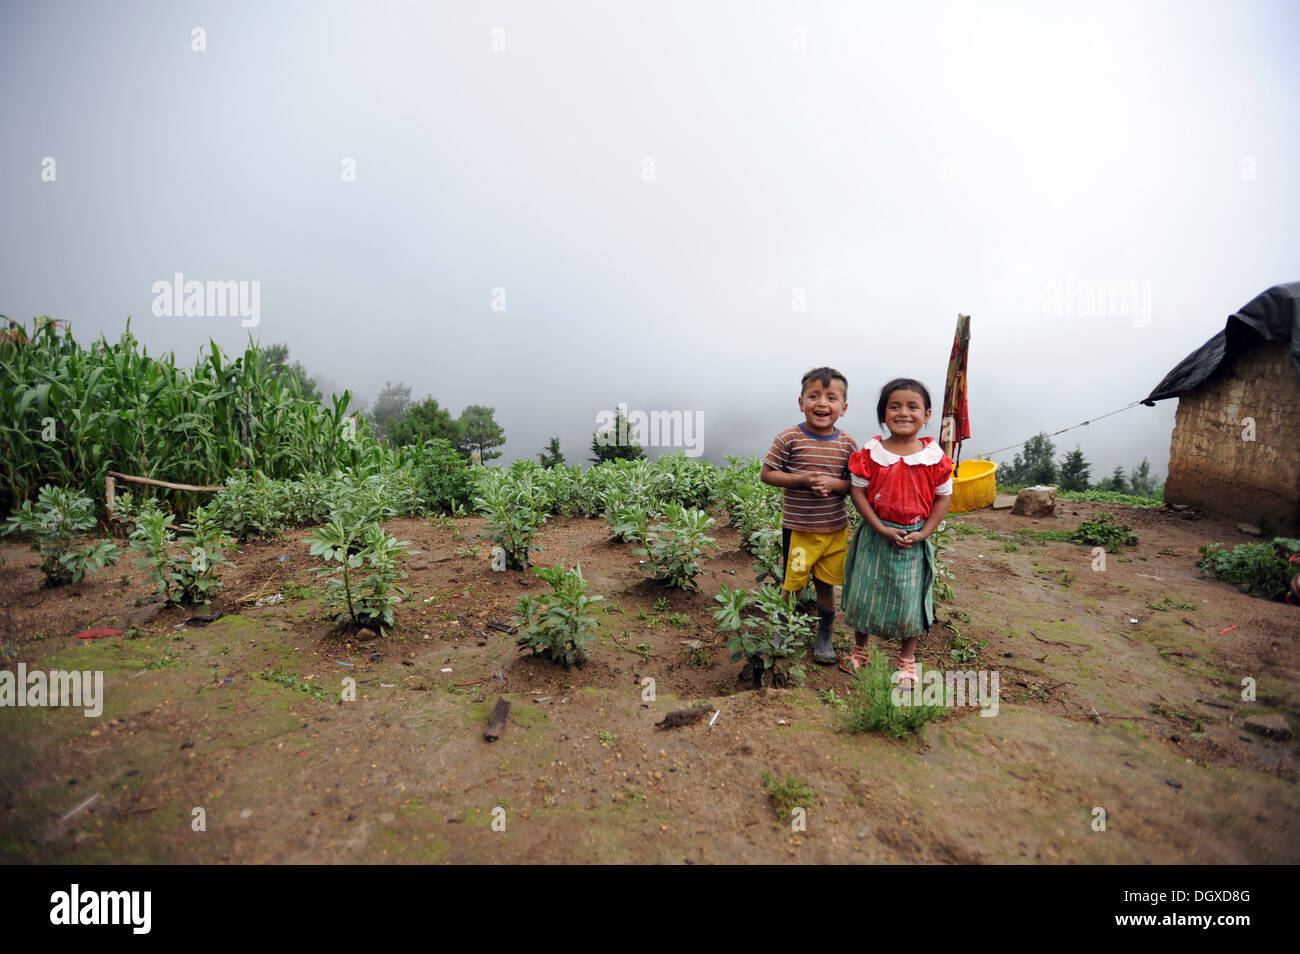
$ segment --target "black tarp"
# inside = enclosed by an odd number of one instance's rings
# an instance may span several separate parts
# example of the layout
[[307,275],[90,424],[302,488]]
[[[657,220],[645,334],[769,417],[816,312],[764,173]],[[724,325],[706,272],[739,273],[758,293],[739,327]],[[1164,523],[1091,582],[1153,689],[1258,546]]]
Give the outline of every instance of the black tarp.
[[1156,401],[1177,396],[1202,384],[1223,362],[1260,341],[1289,340],[1292,359],[1298,380],[1300,377],[1300,281],[1273,286],[1253,299],[1239,311],[1229,316],[1226,327],[1172,369],[1143,402],[1150,407]]

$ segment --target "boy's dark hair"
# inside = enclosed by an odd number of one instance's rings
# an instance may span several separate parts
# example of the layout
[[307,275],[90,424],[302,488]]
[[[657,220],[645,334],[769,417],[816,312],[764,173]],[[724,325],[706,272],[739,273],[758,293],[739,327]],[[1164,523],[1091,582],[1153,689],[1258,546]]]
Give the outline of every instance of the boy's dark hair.
[[815,380],[824,387],[829,387],[833,380],[841,380],[847,393],[848,383],[844,375],[831,367],[820,367],[808,371],[801,380],[801,396],[806,390],[808,382]]
[[897,378],[888,382],[881,390],[877,406],[877,419],[879,423],[884,424],[885,413],[889,398],[895,390],[911,390],[920,394],[923,399],[925,408],[928,412],[932,409],[931,398],[928,390],[925,385],[915,379],[905,378]]

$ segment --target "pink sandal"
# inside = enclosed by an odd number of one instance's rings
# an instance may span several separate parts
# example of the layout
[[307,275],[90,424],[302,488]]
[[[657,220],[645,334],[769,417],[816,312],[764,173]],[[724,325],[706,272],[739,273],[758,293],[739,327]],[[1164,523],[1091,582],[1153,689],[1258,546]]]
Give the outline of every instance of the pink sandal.
[[898,679],[898,686],[901,688],[914,688],[916,684],[915,658],[907,659],[900,656],[898,659],[900,675]]
[[859,669],[868,666],[870,661],[869,647],[854,645],[849,654],[840,661],[839,668],[846,673],[853,674]]

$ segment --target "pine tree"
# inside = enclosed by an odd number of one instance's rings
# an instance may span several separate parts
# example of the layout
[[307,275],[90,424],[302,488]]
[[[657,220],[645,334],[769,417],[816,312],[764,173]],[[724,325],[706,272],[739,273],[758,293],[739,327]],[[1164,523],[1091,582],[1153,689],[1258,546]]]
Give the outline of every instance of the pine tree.
[[1128,492],[1128,487],[1122,466],[1117,465],[1112,475],[1101,487],[1106,490],[1122,493]]
[[595,463],[621,459],[641,459],[645,457],[644,449],[632,437],[632,430],[620,406],[616,411],[616,420],[612,426],[604,430],[593,433],[591,449],[592,453],[591,460]]
[[565,464],[565,459],[560,448],[560,444],[558,436],[553,436],[544,450],[539,456],[539,460],[543,467],[550,469],[557,467],[563,467]]
[[1066,454],[1061,463],[1059,473],[1060,489],[1070,491],[1083,491],[1088,489],[1090,465],[1086,460],[1077,444],[1075,450]]
[[485,464],[488,460],[500,457],[501,453],[491,449],[505,444],[504,430],[494,421],[494,409],[483,406],[473,405],[466,407],[458,421],[462,432],[461,449],[473,459],[477,455],[478,462]]

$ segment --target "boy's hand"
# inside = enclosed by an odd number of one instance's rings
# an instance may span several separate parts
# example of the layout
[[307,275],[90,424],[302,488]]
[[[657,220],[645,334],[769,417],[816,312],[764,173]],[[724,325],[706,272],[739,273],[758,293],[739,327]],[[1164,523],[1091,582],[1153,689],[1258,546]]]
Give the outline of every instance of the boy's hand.
[[808,488],[814,492],[821,496],[827,496],[836,491],[838,487],[838,482],[836,479],[824,474],[811,474],[809,477]]

